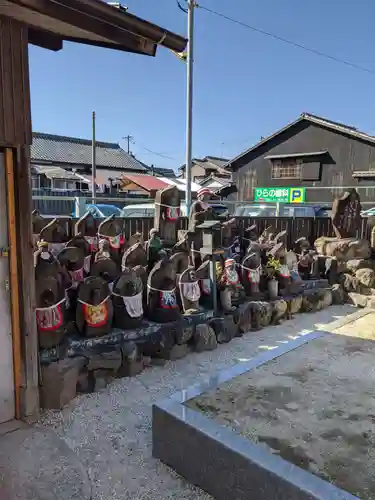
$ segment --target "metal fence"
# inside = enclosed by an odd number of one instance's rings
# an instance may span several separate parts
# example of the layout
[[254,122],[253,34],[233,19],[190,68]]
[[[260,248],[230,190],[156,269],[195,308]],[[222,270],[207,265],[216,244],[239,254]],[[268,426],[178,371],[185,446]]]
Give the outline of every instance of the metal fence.
[[[72,216],[75,212],[76,202],[78,198],[83,200],[88,204],[92,203],[91,193],[84,197],[82,191],[51,190],[41,189],[32,189],[32,199],[33,209],[37,210],[42,214],[47,216],[49,215]],[[147,201],[152,203],[152,200],[140,195],[127,195],[125,198],[124,193],[115,193],[111,194],[98,192],[96,195],[96,202],[113,205],[121,209],[128,204]]]
[[[304,236],[313,244],[318,237],[325,236],[334,236],[331,219],[327,218],[288,218],[276,217],[260,218],[243,217],[236,218],[238,228],[245,229],[255,223],[259,234],[268,226],[272,226],[276,232],[287,230],[287,244],[290,249],[297,238]],[[142,234],[144,239],[148,239],[149,231],[153,228],[154,220],[152,217],[134,218],[123,218],[123,232],[126,239],[137,232]],[[367,225],[367,219],[363,217],[361,226],[358,230],[357,237],[369,239],[371,230]],[[74,232],[74,226],[77,220],[75,217],[71,219],[62,219],[61,222],[65,224],[69,236],[73,236]],[[186,230],[188,226],[188,218],[180,218],[177,229],[181,229]],[[101,221],[97,219],[98,223]]]

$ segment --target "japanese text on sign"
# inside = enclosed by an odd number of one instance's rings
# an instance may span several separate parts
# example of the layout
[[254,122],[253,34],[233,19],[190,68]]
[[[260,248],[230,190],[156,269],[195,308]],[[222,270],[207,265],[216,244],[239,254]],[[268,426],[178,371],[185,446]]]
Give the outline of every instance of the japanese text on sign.
[[293,188],[289,187],[287,188],[255,188],[254,201],[259,202],[287,203],[304,203],[305,201],[306,188]]

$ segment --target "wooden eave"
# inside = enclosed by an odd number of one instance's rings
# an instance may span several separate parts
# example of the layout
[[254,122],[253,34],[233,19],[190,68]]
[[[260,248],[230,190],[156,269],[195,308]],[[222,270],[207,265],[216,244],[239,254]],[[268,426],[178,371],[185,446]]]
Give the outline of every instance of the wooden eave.
[[29,42],[36,45],[52,50],[60,50],[64,41],[69,41],[109,48],[152,56],[156,53],[157,45],[161,45],[174,51],[181,52],[185,49],[187,43],[184,38],[126,12],[122,11],[99,0],[0,0],[0,15],[19,21],[29,27]]

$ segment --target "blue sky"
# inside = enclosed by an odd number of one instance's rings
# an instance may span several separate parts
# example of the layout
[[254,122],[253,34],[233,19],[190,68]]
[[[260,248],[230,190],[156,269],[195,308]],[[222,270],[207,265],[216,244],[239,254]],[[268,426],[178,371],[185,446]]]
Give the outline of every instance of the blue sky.
[[[193,156],[217,155],[230,158],[294,119],[302,112],[310,112],[355,126],[375,135],[375,75],[356,70],[263,36],[197,8],[195,19],[195,57]],[[66,43],[63,51],[56,53],[30,46],[30,60],[33,124],[34,131],[89,138],[91,133],[91,111],[97,110],[97,139],[125,144],[121,137],[131,134],[135,140],[132,150],[143,162],[176,169],[185,162],[185,127],[186,65],[166,49],[160,48],[155,58]],[[371,0],[261,0],[201,0],[202,5],[296,42],[369,68],[375,72],[375,32],[373,28],[375,16],[375,2]],[[132,13],[181,34],[186,35],[186,17],[177,7],[175,0],[122,0]],[[163,154],[169,159],[149,153],[146,149]]]

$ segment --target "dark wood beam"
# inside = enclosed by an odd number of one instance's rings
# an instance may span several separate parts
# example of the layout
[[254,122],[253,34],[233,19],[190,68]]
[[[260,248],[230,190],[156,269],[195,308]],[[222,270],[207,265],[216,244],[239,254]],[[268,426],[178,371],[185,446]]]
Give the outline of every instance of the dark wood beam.
[[[75,27],[87,33],[88,37],[87,39],[77,32],[77,38],[81,39],[84,43],[88,43],[94,45],[97,40],[100,44],[107,43],[127,47],[133,51],[149,55],[155,55],[155,44],[137,36],[133,36],[128,32],[96,17],[92,17],[86,14],[63,5],[57,2],[52,2],[49,0],[10,0],[10,2],[24,7],[40,14],[64,23],[70,28],[70,32],[73,32]],[[38,31],[38,27],[33,24],[36,21],[30,21],[30,24]],[[88,35],[95,34],[99,40],[93,39]],[[64,36],[61,34],[62,39],[71,38],[71,35]]]
[[35,45],[48,50],[55,51],[60,51],[63,47],[63,42],[62,38],[60,38],[45,31],[40,31],[33,28],[29,28],[28,33],[28,40],[30,44]]
[[84,39],[72,37],[65,37],[64,40],[70,42],[77,43],[104,48],[108,49],[117,50],[129,53],[139,54],[152,57],[156,55],[156,50],[157,46],[155,44],[153,47],[153,52],[147,51],[146,53],[143,49],[136,45],[131,38],[126,46],[125,44],[120,45],[112,43],[100,42],[95,42]]
[[32,141],[31,124],[31,112],[29,88],[28,45],[28,36],[27,27],[11,19],[0,16],[0,146],[19,146],[30,145]]
[[185,50],[188,41],[183,37],[145,20],[141,19],[134,15],[128,12],[124,12],[111,6],[100,0],[56,0],[58,3],[63,4],[72,8],[109,22],[112,24],[127,30],[131,33],[145,38],[153,42],[161,45],[177,52],[181,52]]

